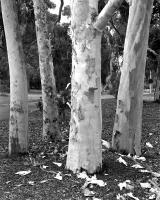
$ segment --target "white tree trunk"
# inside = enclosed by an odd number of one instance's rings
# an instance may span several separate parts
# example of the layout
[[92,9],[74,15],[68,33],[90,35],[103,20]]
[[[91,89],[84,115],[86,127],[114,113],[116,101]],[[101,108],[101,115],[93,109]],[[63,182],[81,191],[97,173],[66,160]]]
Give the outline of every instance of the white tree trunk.
[[93,173],[100,170],[102,165],[101,138],[102,121],[101,118],[101,66],[100,68],[101,58],[100,54],[101,50],[101,34],[93,28],[93,24],[98,11],[98,0],[88,0],[90,1],[82,0],[72,0],[71,11],[72,9],[72,17],[71,26],[72,36],[73,52],[72,61],[71,100],[71,112],[70,131],[69,146],[68,150],[66,167],[76,173],[79,170],[84,169],[88,171],[88,173]]
[[25,66],[21,37],[18,21],[16,5],[16,0],[1,0],[1,4],[5,33],[7,46],[8,56],[10,75],[10,112],[9,135],[9,154],[27,153],[28,149],[28,109],[27,88],[26,65]]
[[147,0],[132,0],[130,8],[129,17],[126,36],[124,50],[124,56],[119,88],[117,102],[116,116],[115,119],[112,143],[113,148],[120,152],[141,155],[141,137],[142,115],[143,96],[144,80],[145,69],[146,59],[146,55],[148,42],[149,28],[151,16],[153,0],[145,1]]
[[36,26],[37,40],[39,55],[39,61],[41,80],[42,91],[43,111],[43,138],[50,138],[54,141],[56,141],[60,136],[59,128],[58,123],[58,110],[56,102],[56,87],[54,74],[53,69],[53,61],[51,53],[51,47],[48,29],[47,28],[47,6],[44,0],[34,0],[34,4],[35,22]]

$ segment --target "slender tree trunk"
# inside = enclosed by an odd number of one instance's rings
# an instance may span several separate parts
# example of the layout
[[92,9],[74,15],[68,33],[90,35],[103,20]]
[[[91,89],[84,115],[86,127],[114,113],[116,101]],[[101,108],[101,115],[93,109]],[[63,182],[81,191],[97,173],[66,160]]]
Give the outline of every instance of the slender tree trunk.
[[73,52],[72,61],[71,100],[71,111],[70,132],[69,147],[67,157],[67,168],[75,172],[78,170],[83,169],[87,170],[90,174],[100,170],[102,163],[101,140],[101,131],[102,127],[101,116],[101,68],[100,66],[101,60],[100,52],[101,48],[101,34],[93,28],[94,18],[97,14],[98,10],[98,0],[77,0],[72,2],[71,8],[72,10],[72,19],[71,23],[72,35]]
[[54,74],[53,69],[53,62],[51,52],[51,47],[49,35],[47,27],[47,6],[44,0],[34,0],[34,7],[35,19],[37,38],[38,47],[39,55],[39,61],[41,80],[42,91],[43,111],[43,138],[50,138],[54,141],[58,140],[60,136],[60,133],[58,123],[58,110],[56,102],[56,87]]
[[126,36],[124,50],[124,56],[120,82],[118,94],[117,105],[114,127],[113,133],[112,144],[113,148],[122,153],[127,153],[141,155],[141,141],[142,111],[143,99],[144,79],[146,59],[146,55],[148,42],[149,28],[151,16],[153,0],[145,1],[147,0],[132,0],[130,8],[129,18],[128,23]]
[[157,74],[156,81],[156,86],[155,90],[154,99],[155,101],[160,102],[160,55],[155,56],[157,57],[158,64],[157,69],[157,73],[156,76]]
[[9,154],[27,153],[28,149],[28,109],[27,88],[26,66],[25,64],[23,51],[21,38],[20,29],[18,22],[17,12],[16,5],[16,0],[1,0],[2,13],[5,31],[7,47],[10,75],[10,112],[9,135]]

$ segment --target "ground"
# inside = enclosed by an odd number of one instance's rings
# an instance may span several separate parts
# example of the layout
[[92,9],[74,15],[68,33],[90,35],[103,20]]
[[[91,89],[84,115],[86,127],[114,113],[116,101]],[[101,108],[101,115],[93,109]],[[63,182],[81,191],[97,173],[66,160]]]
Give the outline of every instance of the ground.
[[[61,124],[61,128],[63,137],[63,141],[58,145],[51,143],[46,143],[41,142],[42,116],[41,111],[34,111],[29,114],[29,122],[30,142],[29,155],[23,156],[16,158],[7,158],[4,156],[0,156],[0,200],[72,200],[83,200],[87,199],[116,200],[116,199],[125,200],[133,200],[131,199],[141,200],[156,199],[154,193],[152,194],[150,189],[144,189],[139,183],[149,183],[149,179],[157,185],[160,183],[157,177],[159,176],[160,170],[160,135],[160,105],[152,102],[144,102],[143,115],[142,148],[142,158],[146,157],[146,161],[136,160],[128,156],[123,156],[109,150],[103,146],[103,169],[101,173],[96,175],[97,179],[102,181],[107,184],[101,187],[96,184],[87,184],[85,180],[78,177],[65,169],[65,164],[68,139],[68,119]],[[111,137],[115,112],[116,100],[114,99],[102,99],[103,123],[103,129],[102,138],[107,141],[111,141]],[[0,153],[7,151],[8,139],[8,120],[0,120]],[[124,187],[121,191],[118,184],[123,182],[130,179],[130,183],[124,185]],[[142,172],[138,169],[131,167],[135,164],[143,166],[145,171]],[[29,173],[25,175],[15,174],[20,171],[25,171]],[[60,167],[55,162],[63,164]],[[62,178],[62,181],[56,178]],[[149,185],[153,188],[153,184]],[[152,173],[157,171],[157,174]],[[91,193],[92,190],[95,193]],[[152,143],[153,149],[151,146]]]
[[[9,118],[9,102],[10,98],[9,94],[0,94],[0,120],[7,119]],[[31,112],[35,110],[36,110],[36,106],[35,102],[37,102],[37,101],[40,97],[41,96],[40,92],[36,91],[31,92],[28,96],[28,102],[29,108],[29,112]]]

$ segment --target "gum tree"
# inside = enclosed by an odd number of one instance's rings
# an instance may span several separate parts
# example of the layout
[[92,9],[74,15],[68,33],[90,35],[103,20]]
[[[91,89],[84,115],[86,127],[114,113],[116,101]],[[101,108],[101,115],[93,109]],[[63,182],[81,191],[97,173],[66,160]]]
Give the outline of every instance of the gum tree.
[[112,144],[113,148],[122,153],[141,155],[141,142],[142,120],[142,112],[143,98],[144,78],[145,72],[146,56],[148,44],[149,26],[150,24],[153,0],[148,1],[144,0],[131,0],[130,3],[129,16],[126,35],[124,48],[123,65],[121,71],[121,75],[119,89],[118,93],[116,114],[115,118],[113,135],[112,140]]
[[72,61],[71,86],[72,84],[71,93],[71,111],[70,132],[69,145],[68,150],[66,167],[74,172],[84,169],[88,171],[88,173],[93,173],[100,170],[102,165],[101,138],[102,125],[101,112],[101,52],[101,32],[105,28],[107,21],[111,16],[115,10],[122,2],[122,0],[110,0],[98,16],[98,0],[72,0],[71,7],[71,30],[73,50],[72,51]]
[[34,8],[35,20],[36,28],[37,40],[39,56],[39,62],[41,81],[42,92],[43,112],[43,138],[50,138],[54,141],[58,140],[60,136],[60,133],[58,123],[58,110],[56,102],[56,87],[54,74],[53,61],[51,51],[51,47],[50,38],[47,26],[47,12],[48,8],[46,2],[43,0],[34,0]]
[[27,88],[27,80],[25,68],[26,68],[23,51],[22,44],[20,29],[18,22],[17,10],[16,5],[16,0],[1,0],[1,5],[3,20],[6,39],[9,66],[10,76],[10,110],[9,133],[9,154],[12,155],[12,154],[25,153],[28,151],[28,109]]

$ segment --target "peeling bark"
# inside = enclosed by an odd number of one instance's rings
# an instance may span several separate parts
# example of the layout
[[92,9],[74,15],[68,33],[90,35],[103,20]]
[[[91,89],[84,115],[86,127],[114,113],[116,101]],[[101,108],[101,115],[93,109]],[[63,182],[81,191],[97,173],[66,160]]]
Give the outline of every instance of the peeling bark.
[[148,1],[144,0],[132,0],[132,3],[130,7],[129,17],[126,36],[124,50],[124,58],[123,65],[121,71],[121,76],[118,94],[117,103],[116,116],[115,120],[112,140],[112,144],[113,148],[122,153],[141,155],[141,148],[142,114],[143,96],[144,80],[146,57],[148,42],[149,28],[151,16],[153,0]]
[[52,57],[51,52],[51,47],[48,29],[47,28],[47,15],[46,17],[47,10],[47,6],[44,0],[34,0],[34,6],[35,20],[36,28],[37,40],[39,56],[39,61],[41,80],[42,91],[43,111],[43,138],[47,138],[56,141],[60,139],[60,134],[58,122],[58,110],[56,100],[56,87],[54,74]]
[[27,86],[26,65],[24,59],[23,49],[22,45],[20,29],[18,22],[16,3],[16,0],[9,1],[11,0],[1,0],[2,13],[5,32],[6,40],[8,55],[9,66],[10,76],[10,110],[9,133],[9,155],[17,154],[22,153],[26,153],[28,150],[28,107],[27,90]]
[[101,34],[93,28],[93,24],[95,19],[94,16],[97,15],[98,9],[98,0],[79,0],[75,1],[72,1],[72,20],[71,24],[72,34],[73,54],[72,59],[72,78],[71,83],[72,87],[71,92],[71,112],[70,131],[69,146],[68,150],[66,167],[74,172],[84,169],[89,173],[93,173],[100,170],[102,165],[101,138],[101,131],[102,127],[101,116],[101,97],[100,99],[101,91],[101,70],[100,66],[101,60],[100,53],[101,45]]

